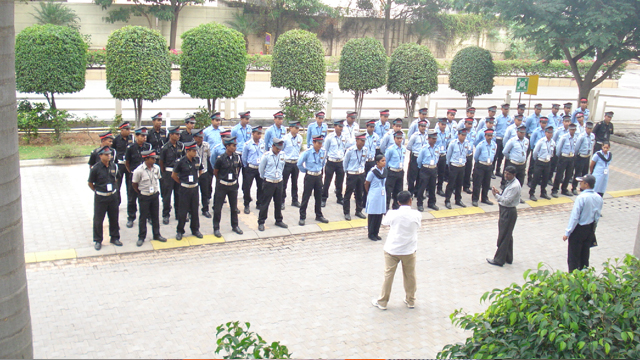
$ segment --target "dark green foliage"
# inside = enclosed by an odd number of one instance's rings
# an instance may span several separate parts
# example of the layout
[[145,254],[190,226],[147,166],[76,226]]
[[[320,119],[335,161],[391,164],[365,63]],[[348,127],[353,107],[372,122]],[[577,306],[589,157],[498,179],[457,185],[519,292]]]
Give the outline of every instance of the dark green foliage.
[[19,131],[24,132],[24,140],[29,144],[31,139],[34,139],[38,137],[38,130],[47,122],[46,111],[46,107],[44,103],[32,103],[27,100],[22,100],[18,102],[17,113],[17,124]]
[[182,53],[180,58],[181,78],[180,90],[194,98],[214,100],[208,102],[208,111],[214,110],[216,98],[236,98],[244,92],[245,85],[247,60],[243,35],[237,31],[220,24],[210,23],[201,25],[182,34]]
[[477,47],[467,47],[459,51],[454,57],[451,64],[449,83],[450,88],[464,94],[467,98],[467,107],[472,105],[474,97],[485,94],[491,94],[494,84],[494,76],[495,72],[493,60],[491,54],[488,50]]
[[136,126],[139,126],[143,100],[155,101],[170,93],[171,87],[171,68],[166,41],[158,31],[138,26],[127,26],[113,32],[109,37],[107,45],[106,67],[107,87],[114,98],[123,100],[128,99],[133,99],[136,112]]
[[78,23],[80,19],[76,14],[74,10],[68,7],[61,2],[49,0],[50,1],[43,1],[39,3],[39,9],[36,9],[36,14],[32,14],[38,23],[42,25],[49,24],[72,27],[77,29],[79,27]]
[[280,102],[280,106],[284,113],[287,121],[301,121],[302,125],[307,125],[307,120],[314,117],[314,113],[323,109],[325,103],[320,95],[314,95],[310,96],[305,96],[299,97],[295,103],[289,96]]
[[405,115],[412,118],[414,113],[416,100],[419,96],[429,94],[438,90],[438,66],[433,56],[427,47],[413,43],[407,43],[399,46],[392,54],[389,64],[387,90],[392,93],[396,93],[402,95],[405,101]]
[[238,359],[243,358],[266,359],[289,359],[291,356],[286,346],[280,344],[280,342],[272,342],[269,346],[258,334],[249,331],[250,323],[247,322],[242,325],[237,321],[224,324],[217,327],[217,347],[215,353],[219,355],[222,350],[227,354],[222,357],[225,359]]
[[49,24],[47,25],[34,25],[23,30],[16,37],[15,60],[17,90],[21,92],[44,94],[48,101],[51,108],[55,108],[55,102],[54,93],[75,93],[85,88],[86,57],[87,46],[78,31],[69,27]]
[[[324,93],[326,76],[324,62],[324,52],[321,44],[316,35],[304,30],[290,30],[280,36],[273,50],[273,58],[271,78],[271,86],[290,90],[290,92],[296,92],[300,95],[310,92],[317,93]],[[298,97],[293,95],[290,97]]]
[[539,358],[568,359],[586,358],[593,359],[618,358],[635,359],[640,358],[640,331],[638,327],[640,311],[640,260],[628,254],[621,265],[616,258],[615,263],[607,262],[599,275],[593,267],[583,271],[567,272],[543,270],[541,263],[536,271],[527,270],[524,274],[525,283],[521,286],[514,284],[503,290],[496,289],[483,295],[481,301],[490,300],[491,304],[484,313],[468,315],[457,309],[450,317],[457,326],[474,333],[462,344],[448,345],[438,354],[438,358],[510,358],[533,359]]

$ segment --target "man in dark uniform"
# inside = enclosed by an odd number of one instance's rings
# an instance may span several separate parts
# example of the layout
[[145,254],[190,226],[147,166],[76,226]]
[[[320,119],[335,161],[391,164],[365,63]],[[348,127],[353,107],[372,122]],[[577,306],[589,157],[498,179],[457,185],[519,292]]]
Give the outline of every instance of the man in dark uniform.
[[116,153],[113,148],[113,143],[114,137],[110,131],[104,133],[98,134],[101,142],[101,146],[93,150],[90,155],[88,163],[90,167],[91,167],[100,161],[99,157],[98,152],[102,150],[105,146],[111,148],[113,156],[111,160],[115,159]]
[[155,115],[151,117],[153,126],[148,135],[147,140],[152,146],[153,149],[156,150],[156,153],[159,153],[162,147],[167,141],[167,134],[166,130],[161,128],[162,124],[162,113],[160,112]]
[[88,185],[95,194],[94,201],[93,238],[96,250],[100,250],[103,237],[103,224],[105,213],[108,215],[109,223],[110,242],[117,246],[121,246],[118,219],[119,216],[117,190],[117,167],[111,160],[112,151],[107,145],[98,152],[101,161],[91,168],[88,180]]
[[[118,168],[118,197],[121,202],[121,188],[123,176],[126,177],[124,182],[128,184],[130,173],[126,172],[125,157],[127,147],[132,144],[134,140],[131,134],[131,127],[129,122],[125,121],[119,125],[120,134],[113,140],[113,146],[115,149],[114,161]],[[128,192],[128,188],[126,187]]]
[[187,220],[187,213],[191,213],[191,219],[190,226],[192,234],[198,238],[203,238],[202,234],[199,230],[199,216],[198,211],[199,203],[198,178],[203,170],[202,160],[197,155],[197,144],[194,142],[183,143],[186,155],[179,159],[174,166],[171,178],[180,185],[179,191],[178,220],[176,240],[181,240],[185,230],[184,228]]
[[258,220],[259,225],[258,230],[263,232],[265,229],[264,224],[267,218],[269,205],[272,199],[274,200],[275,220],[275,225],[282,228],[289,228],[283,221],[283,217],[281,208],[282,200],[282,184],[284,165],[284,154],[282,150],[284,147],[284,141],[278,138],[272,138],[272,150],[265,153],[260,160],[259,170],[260,176],[263,180],[260,210]]
[[215,161],[214,168],[214,175],[216,179],[216,186],[214,198],[214,210],[213,223],[214,235],[221,238],[220,227],[220,223],[222,215],[222,208],[225,198],[227,198],[230,206],[231,222],[232,230],[236,233],[241,235],[243,232],[239,227],[237,205],[239,184],[238,184],[239,172],[242,166],[240,157],[236,152],[237,145],[236,142],[236,137],[224,137],[222,140],[225,147],[225,152]]
[[157,157],[156,149],[141,152],[144,160],[144,164],[135,169],[132,175],[132,182],[133,188],[138,194],[138,199],[140,210],[139,232],[138,237],[137,246],[142,246],[145,240],[147,232],[147,225],[145,220],[149,220],[152,225],[153,240],[164,242],[168,241],[160,233],[159,210],[159,194],[160,192],[159,185],[161,177],[161,171],[158,165],[155,164]]
[[614,127],[611,122],[614,112],[609,111],[604,114],[604,120],[596,124],[593,129],[593,133],[595,136],[595,143],[593,151],[594,155],[598,151],[602,149],[602,144],[610,141],[610,135],[614,134]]
[[194,141],[193,138],[192,130],[194,129],[196,121],[195,120],[195,116],[193,115],[188,115],[185,119],[185,125],[186,129],[181,132],[179,141],[180,140],[183,144],[185,143]]
[[212,216],[209,210],[209,204],[212,193],[212,173],[208,171],[209,164],[209,160],[211,156],[211,151],[208,143],[203,140],[204,138],[203,129],[193,129],[192,132],[194,139],[197,145],[197,150],[198,156],[202,161],[204,169],[203,173],[199,178],[199,182],[202,204],[201,214],[206,218],[211,218]]
[[[151,150],[151,144],[146,142],[148,131],[146,127],[142,127],[135,130],[135,142],[128,146],[125,156],[125,165],[128,173],[131,174],[139,165],[143,163],[142,152],[144,151]],[[132,188],[131,175],[127,179],[128,191],[127,189],[128,199],[127,210],[128,218],[126,226],[129,228],[133,228],[133,223],[136,218],[137,206],[136,202],[137,200],[137,192]]]
[[181,158],[184,150],[184,146],[182,142],[179,141],[180,133],[180,126],[168,127],[169,141],[161,148],[160,159],[160,166],[162,174],[162,189],[163,211],[163,224],[168,225],[171,209],[171,196],[173,192],[174,199],[173,204],[174,204],[176,220],[178,217],[178,200],[179,198],[178,191],[180,187],[172,178],[172,174],[176,161]]

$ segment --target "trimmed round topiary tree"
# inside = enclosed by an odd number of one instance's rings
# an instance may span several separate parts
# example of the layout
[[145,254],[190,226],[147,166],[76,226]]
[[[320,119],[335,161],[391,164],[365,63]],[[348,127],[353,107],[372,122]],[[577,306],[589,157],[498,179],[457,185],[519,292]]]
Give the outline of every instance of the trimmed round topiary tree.
[[246,76],[246,65],[247,61],[244,36],[237,31],[217,23],[208,23],[189,30],[182,34],[182,51],[180,67],[180,76],[181,80],[180,91],[195,98],[207,99],[207,108],[210,113],[215,109],[216,100],[220,98],[236,98],[244,93]]
[[342,50],[340,59],[339,86],[340,90],[352,92],[354,94],[355,110],[358,114],[359,119],[363,101],[364,95],[371,93],[373,89],[380,88],[386,84],[387,60],[386,52],[383,45],[380,41],[370,37],[356,38],[347,41]]
[[110,33],[106,48],[106,65],[107,87],[114,97],[121,100],[132,99],[134,103],[136,127],[140,126],[143,100],[154,101],[160,99],[171,91],[171,67],[166,40],[158,31],[139,26],[127,26]]
[[467,99],[467,107],[471,107],[475,97],[484,94],[491,94],[494,84],[494,80],[495,70],[493,60],[490,51],[477,47],[468,47],[458,51],[451,63],[451,67],[449,79],[449,87],[465,95]]
[[15,53],[16,87],[19,92],[42,94],[46,97],[50,107],[56,109],[54,93],[72,93],[80,91],[85,88],[86,58],[87,46],[79,32],[75,29],[63,26],[48,24],[46,25],[34,25],[24,29],[16,36]]
[[405,116],[412,118],[415,111],[415,105],[419,96],[430,94],[438,90],[438,83],[437,74],[438,70],[436,61],[427,46],[411,43],[407,43],[399,46],[392,54],[389,65],[387,88],[389,92],[401,94],[405,101]]

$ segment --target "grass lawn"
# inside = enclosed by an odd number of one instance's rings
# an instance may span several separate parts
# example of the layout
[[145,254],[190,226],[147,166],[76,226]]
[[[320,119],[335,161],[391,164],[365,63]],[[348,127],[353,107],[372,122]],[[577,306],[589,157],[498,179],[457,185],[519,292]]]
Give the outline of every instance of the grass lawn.
[[92,150],[97,147],[94,145],[58,145],[46,146],[22,145],[19,148],[19,156],[20,160],[40,159],[45,158],[61,157],[60,154],[64,153],[70,156],[67,157],[76,156],[85,156],[90,154]]

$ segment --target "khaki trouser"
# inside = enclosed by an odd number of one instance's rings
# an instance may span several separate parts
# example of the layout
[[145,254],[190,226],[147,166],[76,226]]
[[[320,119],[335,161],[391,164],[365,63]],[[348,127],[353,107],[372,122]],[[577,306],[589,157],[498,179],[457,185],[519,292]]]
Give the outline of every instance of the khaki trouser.
[[416,253],[408,255],[392,255],[386,252],[385,253],[385,277],[380,297],[377,299],[379,305],[387,306],[392,288],[394,277],[398,263],[402,261],[403,280],[406,296],[407,303],[412,306],[415,304],[416,282],[416,275],[415,271],[416,259]]

